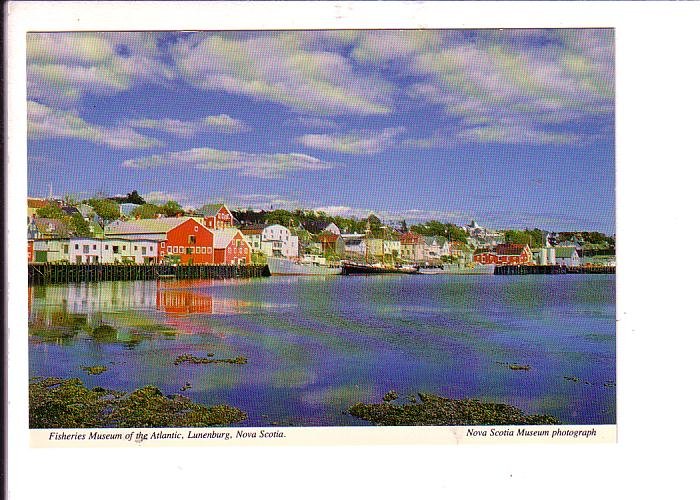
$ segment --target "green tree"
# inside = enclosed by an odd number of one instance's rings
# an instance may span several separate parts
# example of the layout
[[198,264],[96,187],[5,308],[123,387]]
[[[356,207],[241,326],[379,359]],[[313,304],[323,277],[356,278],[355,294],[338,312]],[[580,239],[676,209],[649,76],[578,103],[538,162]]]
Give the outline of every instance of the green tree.
[[87,201],[87,204],[91,206],[99,217],[106,221],[110,221],[117,220],[120,216],[120,212],[119,205],[112,200],[104,198],[93,198]]
[[505,242],[511,244],[527,244],[532,248],[540,248],[545,244],[546,232],[535,228],[536,229],[514,230],[508,230],[504,231]]
[[175,216],[184,212],[183,208],[175,201],[169,200],[159,207],[160,213],[169,217]]
[[134,190],[126,196],[125,201],[125,202],[130,203],[137,204],[141,205],[146,203],[146,201],[140,196],[136,190]]
[[50,202],[44,207],[39,208],[36,213],[37,217],[44,218],[57,218],[62,219],[65,215],[60,206],[57,202]]
[[68,225],[70,232],[76,236],[88,237],[92,235],[90,228],[90,224],[78,213],[74,213],[68,221]]
[[154,204],[145,203],[134,209],[131,215],[142,219],[154,219],[159,213],[160,207]]

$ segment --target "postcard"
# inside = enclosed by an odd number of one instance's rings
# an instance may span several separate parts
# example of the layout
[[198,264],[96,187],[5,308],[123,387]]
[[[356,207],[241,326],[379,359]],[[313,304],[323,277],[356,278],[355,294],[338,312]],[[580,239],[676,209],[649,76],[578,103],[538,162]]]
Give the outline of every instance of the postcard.
[[[462,437],[611,439],[616,414],[615,337],[614,30],[606,28],[557,29],[136,31],[27,32],[27,200],[29,423],[34,443],[48,445],[122,443],[297,440],[296,427],[467,426]],[[188,429],[125,432],[121,428]]]
[[618,418],[618,351],[616,166],[616,29],[614,24],[554,25],[398,23],[248,22],[199,23],[125,22],[115,7],[118,22],[84,25],[68,16],[55,22],[28,23],[18,39],[24,76],[14,90],[26,147],[26,181],[17,181],[22,211],[22,281],[27,273],[23,342],[25,372],[23,410],[28,448],[225,449],[319,445],[499,445],[616,443]]

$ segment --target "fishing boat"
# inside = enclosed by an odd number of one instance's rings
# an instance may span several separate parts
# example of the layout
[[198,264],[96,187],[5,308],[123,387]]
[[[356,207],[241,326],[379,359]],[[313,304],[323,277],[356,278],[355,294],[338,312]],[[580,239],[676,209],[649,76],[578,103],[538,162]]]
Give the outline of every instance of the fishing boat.
[[422,266],[417,269],[417,273],[427,275],[443,274],[447,274],[450,272],[443,266]]
[[417,269],[412,266],[391,267],[380,264],[367,264],[345,261],[342,266],[343,274],[347,275],[354,274],[417,274]]
[[272,257],[268,257],[267,262],[271,275],[339,275],[343,270],[342,266],[336,265],[336,266],[328,264],[323,258],[302,260],[293,260],[282,258]]

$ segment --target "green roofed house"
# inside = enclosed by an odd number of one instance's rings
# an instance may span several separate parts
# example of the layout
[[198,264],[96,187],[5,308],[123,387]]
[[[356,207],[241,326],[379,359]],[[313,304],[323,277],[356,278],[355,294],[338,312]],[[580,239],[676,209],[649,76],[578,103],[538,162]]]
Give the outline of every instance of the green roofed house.
[[577,250],[574,246],[566,246],[564,247],[556,247],[555,250],[556,264],[565,266],[570,267],[577,267],[581,265],[581,260]]

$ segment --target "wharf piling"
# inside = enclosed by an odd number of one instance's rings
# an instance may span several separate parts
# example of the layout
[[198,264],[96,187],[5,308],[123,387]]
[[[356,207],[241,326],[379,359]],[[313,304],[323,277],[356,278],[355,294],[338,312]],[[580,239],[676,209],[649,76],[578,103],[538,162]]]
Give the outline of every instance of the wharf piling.
[[36,285],[83,282],[170,279],[195,279],[200,278],[213,279],[266,277],[270,275],[267,265],[245,265],[241,266],[231,265],[176,265],[142,264],[79,264],[57,263],[29,263],[28,268],[28,285]]
[[494,275],[521,275],[544,274],[615,274],[617,269],[613,266],[579,266],[571,267],[556,265],[506,265],[502,266],[496,266],[494,270]]

